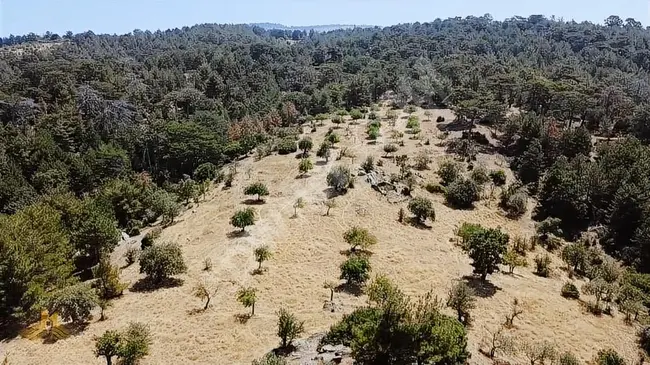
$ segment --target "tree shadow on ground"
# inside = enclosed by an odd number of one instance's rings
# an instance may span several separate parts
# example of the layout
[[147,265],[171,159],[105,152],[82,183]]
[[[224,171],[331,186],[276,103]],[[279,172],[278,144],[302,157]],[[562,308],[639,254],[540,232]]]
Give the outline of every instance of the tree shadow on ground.
[[327,165],[328,162],[327,162],[323,160],[318,160],[320,161],[316,161],[315,164],[317,166],[323,166]]
[[250,313],[246,313],[244,314],[236,314],[234,315],[235,321],[241,324],[245,324],[251,319],[252,315]]
[[235,238],[249,237],[249,232],[240,230],[239,229],[230,232],[226,234],[227,237],[232,239]]
[[481,278],[471,275],[466,275],[468,276],[463,276],[463,280],[476,292],[476,295],[482,298],[489,298],[495,295],[497,291],[503,290],[501,288],[486,280],[486,281],[481,280]]
[[293,353],[293,352],[297,350],[297,348],[292,344],[289,345],[285,347],[281,347],[281,346],[276,348],[271,351],[273,354],[279,357],[286,357]]
[[348,191],[339,191],[335,189],[330,187],[323,190],[323,193],[325,193],[328,199],[336,198],[337,197],[345,194]]
[[24,324],[17,321],[1,320],[0,323],[0,342],[14,338],[20,333],[21,329],[25,328]]
[[141,279],[134,283],[130,289],[130,291],[135,292],[151,292],[160,289],[173,288],[178,287],[183,285],[184,281],[178,278],[166,278],[159,282],[154,282],[150,277],[146,277]]
[[267,268],[256,268],[249,273],[254,276],[259,275],[263,275],[267,270]]
[[301,159],[308,158],[310,157],[310,153],[304,154],[301,152],[295,155],[296,160],[297,159]]
[[361,296],[363,293],[363,289],[360,285],[351,283],[345,283],[338,285],[335,290],[338,293],[345,293],[353,295],[357,297]]
[[407,217],[405,219],[408,224],[416,228],[424,230],[431,230],[432,226],[427,225],[426,223],[422,222],[414,217]]
[[456,119],[450,122],[442,122],[437,124],[438,130],[445,132],[460,131],[469,130],[472,125],[472,122],[466,120]]
[[249,205],[261,205],[265,204],[265,200],[263,199],[257,200],[259,199],[254,199],[250,198],[252,199],[247,199],[243,201],[242,200],[242,204]]

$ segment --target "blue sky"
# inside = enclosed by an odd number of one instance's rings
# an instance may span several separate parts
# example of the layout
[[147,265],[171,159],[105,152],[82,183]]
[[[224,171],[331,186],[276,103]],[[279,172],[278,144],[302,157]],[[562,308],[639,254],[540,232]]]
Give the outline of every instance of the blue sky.
[[70,30],[76,33],[91,30],[97,33],[127,33],[135,29],[150,30],[165,29],[200,23],[234,23],[271,22],[289,25],[310,25],[335,23],[385,25],[408,22],[423,21],[458,16],[492,14],[495,19],[502,19],[516,15],[526,16],[533,14],[553,15],[569,20],[601,22],[609,15],[616,14],[623,18],[632,17],[650,26],[649,0],[432,0],[203,0],[0,0],[0,34],[6,36],[10,34],[43,33],[48,30],[60,33]]

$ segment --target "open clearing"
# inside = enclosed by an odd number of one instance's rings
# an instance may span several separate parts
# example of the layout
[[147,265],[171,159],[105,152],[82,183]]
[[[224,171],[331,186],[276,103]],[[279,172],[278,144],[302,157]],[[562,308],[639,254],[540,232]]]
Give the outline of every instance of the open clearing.
[[[326,165],[311,152],[315,165],[308,178],[298,179],[298,160],[292,155],[267,157],[260,161],[249,158],[238,162],[238,174],[231,189],[213,188],[204,202],[184,212],[174,225],[164,230],[161,241],[176,241],[182,245],[189,272],[182,276],[185,285],[148,292],[127,292],[107,310],[107,321],[94,321],[81,334],[50,344],[17,338],[0,345],[13,364],[103,364],[104,360],[93,355],[93,337],[111,329],[122,329],[131,321],[147,322],[153,333],[153,347],[141,364],[247,364],[277,346],[276,313],[283,305],[305,322],[305,337],[325,331],[343,315],[366,303],[366,297],[341,292],[334,295],[343,310],[334,314],[324,310],[323,305],[329,298],[329,290],[323,288],[323,282],[338,279],[340,263],[345,259],[341,252],[348,248],[342,237],[344,231],[355,224],[369,229],[379,238],[371,259],[374,274],[385,273],[409,295],[420,295],[430,290],[443,299],[453,281],[471,273],[470,260],[452,240],[456,226],[465,221],[501,228],[512,236],[530,236],[535,229],[529,213],[517,222],[506,218],[498,210],[496,199],[482,201],[471,211],[454,210],[444,205],[442,198],[417,187],[412,196],[426,196],[434,200],[437,219],[427,231],[397,222],[397,212],[406,202],[394,204],[372,189],[363,177],[357,177],[355,188],[337,199],[338,205],[327,217],[322,203],[327,197],[326,174],[335,165],[352,163],[350,157],[334,162],[339,150],[334,150],[332,159]],[[488,335],[502,324],[512,298],[518,298],[526,311],[515,321],[515,328],[506,331],[518,342],[548,340],[556,343],[560,351],[573,351],[584,362],[591,360],[600,348],[614,348],[631,362],[636,359],[635,329],[624,324],[622,315],[596,317],[590,314],[576,301],[570,301],[560,297],[560,288],[567,279],[559,259],[554,257],[554,276],[548,280],[532,274],[534,253],[528,254],[529,268],[518,268],[515,275],[497,274],[487,277],[495,287],[478,300],[469,332],[470,364],[492,363],[478,351]],[[256,181],[265,182],[271,192],[264,205],[256,205],[258,220],[247,236],[228,238],[233,229],[229,224],[229,217],[244,204],[243,186]],[[446,157],[443,147],[436,146],[439,132],[434,121],[439,114],[452,121],[453,115],[447,110],[432,110],[431,122],[422,122],[422,141],[405,139],[405,145],[397,152],[412,157],[427,148],[434,160],[430,170],[421,172],[419,182],[437,181],[435,170],[438,161]],[[375,144],[367,144],[364,121],[358,125],[350,125],[350,135],[346,136],[345,126],[337,131],[343,137],[339,147],[347,146],[355,152],[353,172],[369,154],[384,161],[384,171],[395,173],[398,169],[390,159],[381,158],[383,144],[392,128],[384,121],[381,129],[383,137]],[[243,325],[235,316],[249,312],[234,299],[239,286],[252,286],[258,289],[255,316]],[[202,279],[219,288],[209,311],[195,313],[203,304],[192,295],[192,288]],[[253,248],[267,243],[275,254],[263,266],[268,269],[261,275],[250,275],[257,265],[253,257]],[[142,277],[136,263],[122,271],[123,279],[133,284]],[[479,154],[478,161],[493,169],[505,164],[498,156]],[[315,150],[327,132],[328,123],[311,134]],[[293,218],[293,203],[301,196],[308,204]],[[525,358],[521,354],[503,359],[516,364],[525,363]],[[212,259],[213,271],[202,271],[206,257]],[[400,117],[395,128],[404,132],[406,120]],[[431,145],[417,146],[429,138]],[[114,255],[121,260],[122,247]],[[426,119],[419,110],[420,120]]]

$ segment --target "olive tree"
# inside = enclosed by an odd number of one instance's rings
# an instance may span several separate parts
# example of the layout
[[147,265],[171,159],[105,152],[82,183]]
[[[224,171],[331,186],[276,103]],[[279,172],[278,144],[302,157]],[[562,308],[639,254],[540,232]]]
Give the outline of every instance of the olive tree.
[[240,228],[243,233],[246,227],[250,226],[255,224],[256,214],[255,210],[252,208],[247,208],[237,212],[231,217],[230,224],[235,227]]
[[301,175],[301,176],[305,176],[307,173],[313,169],[313,164],[310,159],[306,158],[301,160],[299,164],[299,171]]
[[119,355],[121,335],[116,331],[109,331],[111,330],[105,332],[102,336],[96,337],[94,338],[95,344],[95,351],[94,351],[96,358],[101,356],[105,357],[107,365],[112,365],[112,358]]
[[394,153],[398,151],[398,146],[392,143],[390,143],[384,145],[383,149],[386,154],[385,157],[387,157],[392,153]]
[[303,151],[303,157],[306,157],[308,152],[313,148],[313,143],[311,139],[312,138],[307,137],[302,139],[301,139],[298,144],[298,148]]
[[257,289],[250,287],[242,288],[238,290],[236,295],[239,302],[246,308],[251,308],[251,316],[255,315],[255,309],[256,297]]
[[447,204],[453,207],[464,209],[473,207],[473,203],[480,199],[480,191],[478,185],[473,181],[460,178],[451,183],[447,190],[445,196]]
[[441,184],[444,186],[448,186],[460,177],[461,171],[461,166],[456,162],[452,160],[446,160],[441,162],[438,168],[437,173],[441,180]]
[[265,184],[264,184],[260,182],[256,182],[246,187],[244,191],[244,194],[249,195],[257,195],[257,201],[261,203],[263,195],[264,196],[268,196],[269,195],[269,191]]
[[121,335],[118,357],[120,358],[123,364],[128,365],[136,364],[142,358],[149,354],[149,349],[152,342],[150,329],[147,325],[135,322],[130,324]]
[[362,250],[366,250],[377,243],[377,238],[372,234],[367,229],[355,226],[346,231],[343,236],[345,241],[351,246],[350,251],[355,253],[357,247],[361,247]]
[[99,303],[99,299],[96,291],[89,285],[85,283],[64,287],[51,293],[45,300],[45,306],[51,314],[57,312],[63,321],[71,321],[74,323],[82,323],[86,321],[90,318],[91,312]]
[[457,315],[458,321],[467,326],[470,322],[470,311],[476,307],[476,292],[464,282],[459,281],[453,285],[448,294],[446,305],[456,311]]
[[268,260],[272,257],[272,253],[267,245],[263,245],[258,247],[254,250],[254,256],[259,265],[257,270],[260,271],[263,262]]
[[198,298],[206,301],[203,310],[207,310],[210,304],[211,299],[216,293],[218,289],[211,290],[205,282],[199,282],[193,289],[193,295]]
[[344,166],[336,166],[329,172],[326,179],[328,186],[332,187],[336,191],[340,192],[344,192],[350,187],[353,182],[353,178],[349,168]]
[[168,242],[169,243],[156,244],[143,250],[139,257],[140,273],[144,273],[155,283],[159,283],[171,276],[181,274],[187,272],[187,267],[184,261],[180,244]]

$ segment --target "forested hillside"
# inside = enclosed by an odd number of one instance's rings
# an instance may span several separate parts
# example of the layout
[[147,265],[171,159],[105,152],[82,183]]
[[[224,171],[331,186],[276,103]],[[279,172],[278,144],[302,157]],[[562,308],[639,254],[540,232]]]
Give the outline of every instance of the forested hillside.
[[[160,218],[172,222],[182,206],[205,187],[204,181],[227,178],[219,167],[285,135],[285,127],[325,119],[337,110],[367,107],[388,95],[401,107],[408,104],[453,108],[463,129],[471,130],[475,123],[487,124],[501,140],[500,151],[512,158],[512,166],[521,181],[538,200],[536,219],[559,218],[561,234],[572,241],[590,227],[601,227],[601,243],[613,254],[644,272],[650,271],[650,168],[650,60],[650,32],[633,19],[607,18],[606,26],[550,20],[540,16],[493,21],[489,15],[379,28],[341,30],[326,33],[270,30],[246,26],[209,24],[157,32],[138,31],[125,35],[70,34],[3,38],[0,52],[0,213],[0,319],[32,318],[52,291],[75,283],[81,273],[96,265],[120,241],[119,229],[132,234]],[[470,159],[480,141],[470,138],[461,146]],[[605,140],[593,150],[592,135]]]

